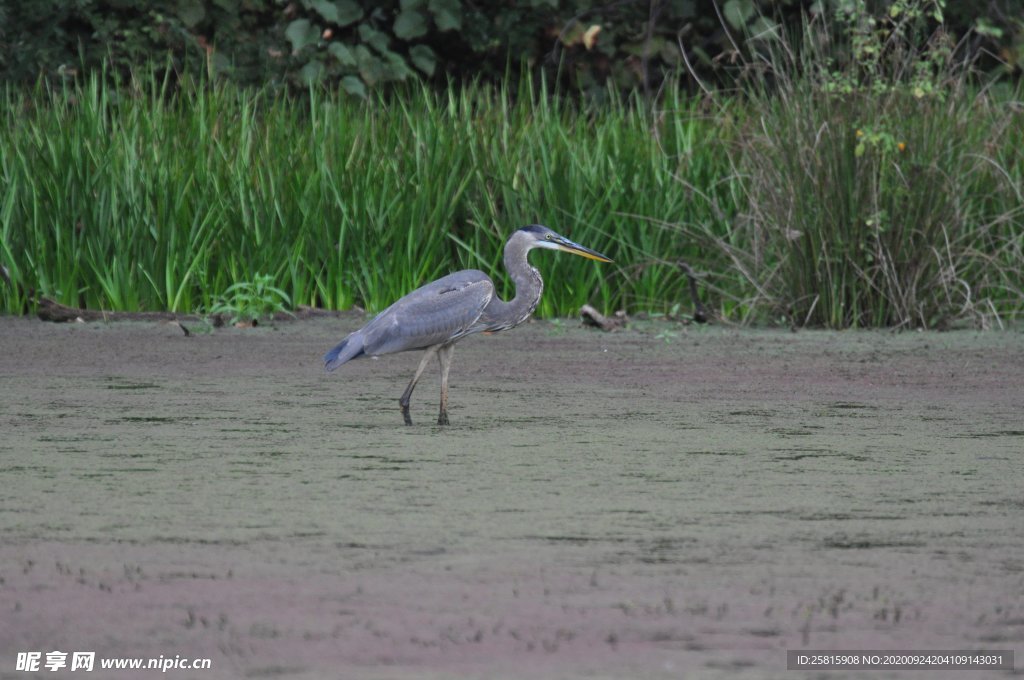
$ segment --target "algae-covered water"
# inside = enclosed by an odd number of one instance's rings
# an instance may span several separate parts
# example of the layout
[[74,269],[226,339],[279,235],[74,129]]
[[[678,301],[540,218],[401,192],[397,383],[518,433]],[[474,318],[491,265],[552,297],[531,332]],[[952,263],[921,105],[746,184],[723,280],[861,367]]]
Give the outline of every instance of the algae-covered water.
[[[209,657],[211,670],[168,672],[169,677],[395,678],[784,677],[787,649],[1010,649],[1024,660],[1024,334],[1017,332],[920,334],[753,331],[662,325],[605,335],[563,323],[535,323],[505,334],[467,339],[454,352],[449,428],[435,426],[438,380],[432,368],[412,397],[413,427],[404,427],[396,401],[419,360],[415,353],[354,362],[326,376],[318,358],[360,319],[295,323],[191,335],[164,324],[56,325],[0,318],[0,677],[14,677],[18,651],[94,650],[98,657]],[[902,677],[898,671],[828,677]]]

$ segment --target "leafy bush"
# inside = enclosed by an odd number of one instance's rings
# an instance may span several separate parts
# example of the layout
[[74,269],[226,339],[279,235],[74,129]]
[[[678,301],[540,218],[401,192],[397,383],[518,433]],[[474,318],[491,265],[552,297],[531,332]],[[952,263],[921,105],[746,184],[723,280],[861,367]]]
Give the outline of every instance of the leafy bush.
[[[0,0],[0,80],[30,83],[41,77],[60,81],[103,66],[125,76],[154,62],[162,66],[169,61],[179,73],[196,72],[201,65],[211,75],[247,84],[302,87],[311,82],[325,82],[361,97],[370,89],[419,78],[497,81],[520,72],[507,66],[526,63],[534,76],[543,69],[550,84],[602,100],[611,92],[638,89],[650,95],[683,68],[713,83],[731,85],[743,72],[744,58],[757,53],[765,38],[780,33],[799,33],[806,20],[844,10],[858,22],[902,5],[899,0],[874,0],[872,13],[857,0],[661,0],[598,3],[591,0],[533,0],[511,3],[482,3],[465,0],[223,0],[75,0]],[[1024,23],[1017,0],[989,0],[985,3],[956,3],[945,9],[943,25],[986,69],[1019,73],[1024,59]]]
[[438,58],[433,49],[421,40],[428,32],[445,33],[462,28],[461,8],[458,0],[403,0],[399,3],[376,3],[365,9],[353,0],[302,0],[303,11],[296,11],[297,17],[290,21],[285,31],[294,58],[305,62],[298,71],[299,78],[306,84],[318,82],[325,78],[337,81],[347,93],[365,97],[368,88],[381,83],[406,80],[417,74],[428,77],[434,75]]

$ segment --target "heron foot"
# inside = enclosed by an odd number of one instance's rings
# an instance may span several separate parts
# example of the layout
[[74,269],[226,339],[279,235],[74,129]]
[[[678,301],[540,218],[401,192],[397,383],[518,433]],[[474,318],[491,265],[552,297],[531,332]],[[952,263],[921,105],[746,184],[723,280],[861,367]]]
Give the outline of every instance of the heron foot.
[[400,401],[400,405],[405,425],[408,426],[414,425],[413,424],[410,413],[409,405],[406,403],[401,403]]
[[442,410],[439,415],[437,423],[439,425],[445,426],[450,425],[447,412]]

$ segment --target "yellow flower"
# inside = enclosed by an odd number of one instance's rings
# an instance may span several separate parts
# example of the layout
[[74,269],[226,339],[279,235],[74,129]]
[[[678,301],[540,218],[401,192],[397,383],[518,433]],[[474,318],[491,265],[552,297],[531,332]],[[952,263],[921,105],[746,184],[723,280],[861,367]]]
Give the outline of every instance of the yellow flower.
[[858,138],[863,136],[864,133],[863,132],[861,129],[857,129],[856,131],[856,135]]
[[905,151],[907,145],[903,142],[899,142],[897,146],[899,151],[901,152]]

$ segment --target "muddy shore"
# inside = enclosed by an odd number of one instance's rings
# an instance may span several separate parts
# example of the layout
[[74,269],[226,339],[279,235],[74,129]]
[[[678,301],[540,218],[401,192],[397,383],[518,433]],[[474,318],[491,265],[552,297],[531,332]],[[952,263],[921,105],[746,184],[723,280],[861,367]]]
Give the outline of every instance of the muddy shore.
[[[450,428],[435,426],[438,378],[431,369],[412,398],[413,427],[404,427],[396,401],[420,358],[413,353],[351,363],[325,376],[320,355],[360,322],[360,317],[191,334],[164,323],[60,324],[0,316],[0,678],[28,677],[14,669],[18,651],[95,651],[98,657],[210,657],[211,670],[167,672],[176,678],[812,678],[815,674],[786,672],[786,649],[1011,649],[1024,669],[1024,332],[975,333],[791,332],[654,325],[612,334],[546,321],[458,344],[451,373]],[[965,677],[963,672],[874,672],[822,674],[828,678]],[[117,671],[110,678],[155,677],[160,671]],[[82,673],[41,671],[39,677],[79,677]],[[1022,670],[965,676],[1020,677]]]

